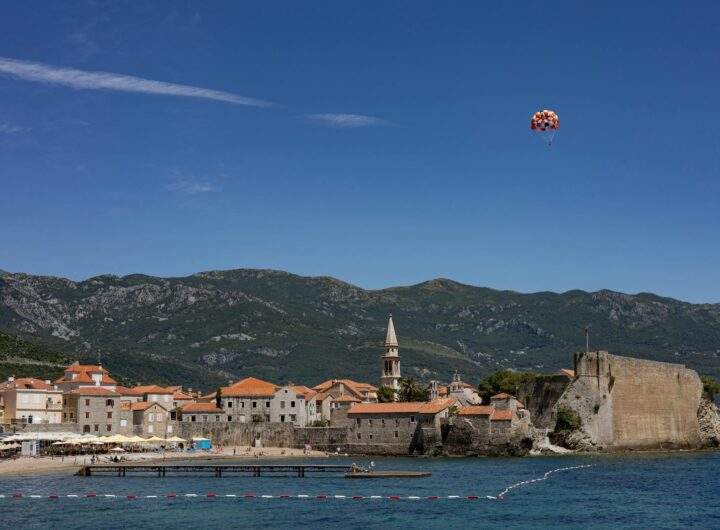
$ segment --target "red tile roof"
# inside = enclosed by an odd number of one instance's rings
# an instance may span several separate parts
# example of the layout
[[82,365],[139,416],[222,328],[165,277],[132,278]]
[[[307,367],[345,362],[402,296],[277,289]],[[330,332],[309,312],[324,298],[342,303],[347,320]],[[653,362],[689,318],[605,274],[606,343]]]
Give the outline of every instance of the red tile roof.
[[167,410],[159,404],[155,402],[139,402],[137,403],[132,403],[131,406],[131,410],[134,411],[143,411],[148,409],[154,406],[157,406],[164,410]]
[[184,405],[181,409],[183,413],[190,413],[195,412],[199,413],[208,412],[213,413],[221,411],[214,402],[210,403],[191,403]]
[[122,386],[117,386],[116,389],[117,392],[124,396],[135,396],[140,397],[143,395],[142,392]]
[[511,395],[506,393],[501,393],[499,394],[498,394],[491,396],[490,400],[501,399],[514,399],[514,396]]
[[262,396],[269,397],[273,395],[279,387],[273,384],[253,377],[248,377],[228,387],[222,387],[222,397]]
[[64,372],[95,372],[93,373],[101,372],[107,374],[108,372],[107,370],[98,365],[88,365],[74,364],[66,368]]
[[68,394],[83,395],[113,396],[120,396],[121,394],[117,392],[98,386],[91,387],[81,387],[67,392]]
[[173,399],[176,400],[192,400],[195,399],[191,396],[187,394],[185,394],[181,392],[176,391],[173,395]]
[[343,386],[357,397],[362,398],[369,392],[375,392],[379,389],[367,383],[358,382],[348,379],[332,379],[315,386],[313,389],[318,392],[325,392],[334,386],[339,384],[343,384]]
[[494,406],[466,406],[458,408],[457,415],[478,416],[490,416],[494,410]]
[[561,369],[560,372],[572,378],[573,377],[576,375],[574,370],[568,369]]
[[520,400],[514,399],[517,409],[523,409],[525,408],[524,404],[519,401]]
[[335,402],[344,403],[353,403],[351,402],[359,403],[362,401],[361,400],[351,396],[343,395],[341,396],[340,396],[334,400]]
[[513,418],[514,412],[511,410],[495,410],[491,416],[491,421],[511,421]]
[[6,381],[0,384],[0,391],[15,389],[25,389],[48,390],[54,390],[54,387],[50,384],[48,384],[43,380],[32,378],[20,378],[13,381]]
[[405,402],[383,403],[361,403],[351,408],[347,414],[401,414],[405,413],[430,414],[436,414],[451,406],[458,401],[454,398],[444,398],[429,402]]
[[132,389],[143,394],[172,394],[175,392],[171,388],[167,388],[161,387],[157,385],[139,385]]

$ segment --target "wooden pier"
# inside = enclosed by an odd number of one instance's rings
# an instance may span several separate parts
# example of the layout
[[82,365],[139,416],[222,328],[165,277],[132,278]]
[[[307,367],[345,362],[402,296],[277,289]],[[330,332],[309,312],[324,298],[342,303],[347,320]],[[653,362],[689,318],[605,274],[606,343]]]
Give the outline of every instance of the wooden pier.
[[183,475],[202,475],[218,477],[237,475],[242,475],[256,477],[271,475],[279,475],[304,477],[308,474],[325,473],[340,473],[346,478],[416,478],[430,476],[430,472],[400,471],[386,471],[354,472],[351,465],[267,464],[147,464],[122,463],[118,464],[101,464],[82,466],[75,476],[111,476],[124,477],[129,474],[133,476],[154,476],[161,477]]
[[75,476],[93,476],[97,475],[125,477],[129,474],[136,475],[148,475],[160,477],[171,475],[203,474],[218,477],[230,475],[247,475],[255,477],[270,474],[290,475],[304,478],[309,473],[348,473],[352,471],[352,465],[318,465],[296,464],[271,465],[265,464],[145,464],[122,463],[124,464],[100,464],[84,466],[77,472]]

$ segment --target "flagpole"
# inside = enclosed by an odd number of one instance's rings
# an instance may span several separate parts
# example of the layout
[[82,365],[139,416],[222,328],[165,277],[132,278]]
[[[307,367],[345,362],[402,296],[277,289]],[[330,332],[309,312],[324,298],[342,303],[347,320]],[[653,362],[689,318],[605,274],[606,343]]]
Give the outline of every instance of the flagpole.
[[586,353],[589,353],[589,334],[590,328],[588,324],[583,330],[586,337]]

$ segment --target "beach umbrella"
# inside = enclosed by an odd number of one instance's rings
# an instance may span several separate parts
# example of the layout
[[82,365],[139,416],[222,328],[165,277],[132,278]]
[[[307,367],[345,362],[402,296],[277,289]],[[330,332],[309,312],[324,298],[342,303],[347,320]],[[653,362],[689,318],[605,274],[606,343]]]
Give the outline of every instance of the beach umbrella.
[[51,444],[54,446],[61,446],[66,444],[66,442],[64,441],[58,441]]
[[113,448],[109,451],[116,452],[125,452],[125,450],[121,448],[117,447]]
[[128,443],[142,443],[146,442],[146,440],[139,436],[135,435],[129,438],[128,439]]
[[156,437],[158,436],[154,436],[146,440],[146,442],[155,444],[158,443],[165,443],[166,440],[162,438]]
[[185,443],[187,440],[181,438],[176,436],[172,436],[174,437],[171,437],[166,440],[167,442],[176,443]]

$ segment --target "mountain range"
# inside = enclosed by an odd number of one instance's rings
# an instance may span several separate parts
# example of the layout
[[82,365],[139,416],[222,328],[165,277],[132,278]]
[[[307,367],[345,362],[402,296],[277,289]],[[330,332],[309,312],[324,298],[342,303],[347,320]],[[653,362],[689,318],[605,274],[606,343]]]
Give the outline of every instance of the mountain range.
[[[203,272],[186,277],[162,278],[138,274],[123,276],[104,275],[77,282],[61,278],[0,271],[0,330],[52,352],[51,364],[62,358],[101,363],[124,381],[179,384],[207,390],[251,374],[278,383],[314,384],[329,378],[352,378],[377,384],[388,315],[392,313],[400,345],[403,375],[447,381],[456,369],[468,383],[476,384],[481,377],[502,368],[548,373],[572,364],[572,352],[585,349],[584,327],[589,326],[591,349],[606,349],[612,353],[685,364],[705,374],[720,375],[720,304],[692,304],[647,293],[631,295],[605,290],[590,292],[575,290],[562,293],[543,292],[527,294],[466,285],[441,278],[410,286],[368,291],[330,277],[304,277],[280,271],[243,269]],[[22,359],[22,352],[11,355],[14,363]]]

